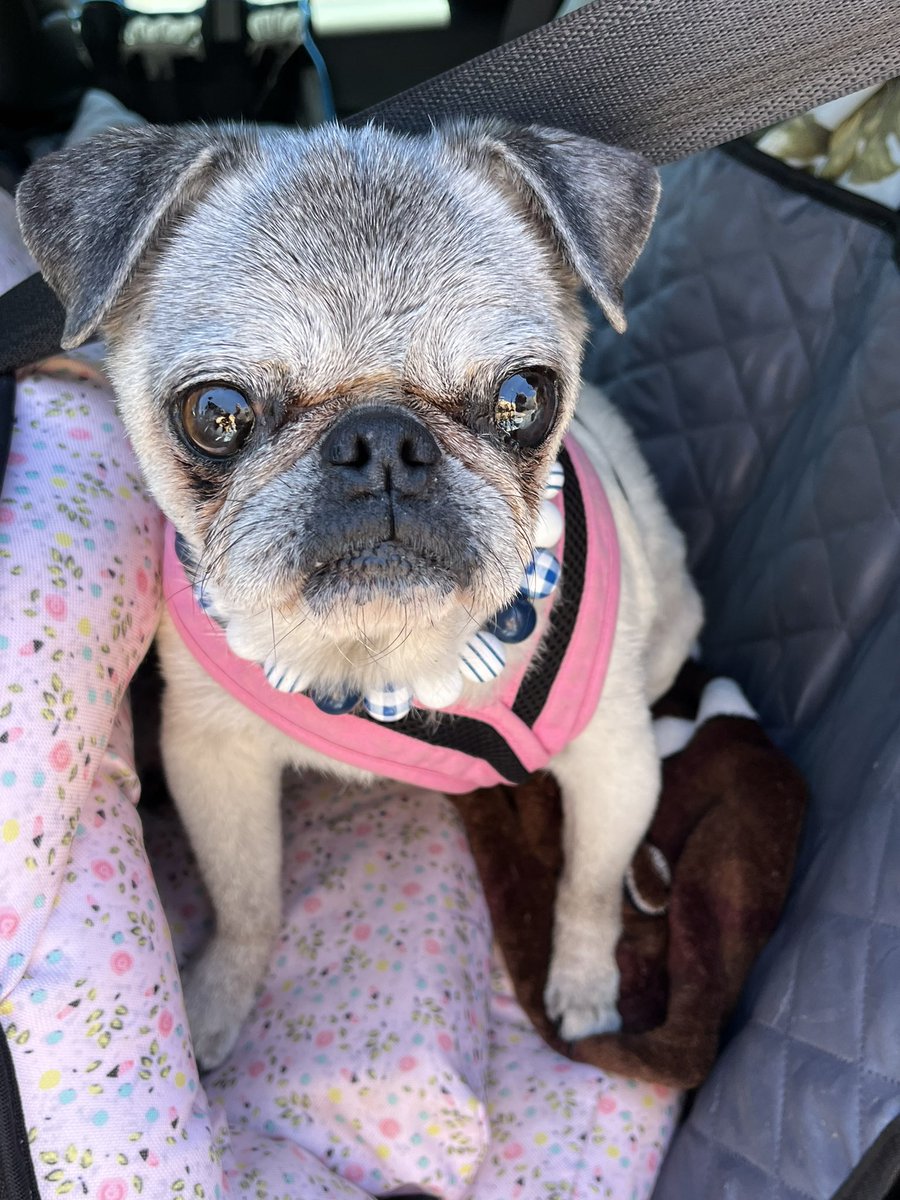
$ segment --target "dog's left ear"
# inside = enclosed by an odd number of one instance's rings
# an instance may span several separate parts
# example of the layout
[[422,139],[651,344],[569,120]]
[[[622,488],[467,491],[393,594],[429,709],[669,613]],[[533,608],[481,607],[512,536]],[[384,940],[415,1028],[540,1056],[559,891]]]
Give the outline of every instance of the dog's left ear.
[[524,201],[529,212],[551,234],[564,260],[583,282],[617,332],[626,330],[621,289],[649,234],[660,194],[659,172],[645,159],[636,153],[568,132],[535,126],[517,128],[497,122],[465,122],[449,126],[441,132],[448,145],[462,150],[471,166],[480,161],[499,180],[512,187]]
[[66,322],[61,345],[67,349],[80,345],[100,329],[148,251],[186,210],[221,178],[253,153],[254,138],[240,129],[147,125],[106,130],[89,139],[41,158],[27,172],[17,190],[17,214],[25,243],[66,310]]

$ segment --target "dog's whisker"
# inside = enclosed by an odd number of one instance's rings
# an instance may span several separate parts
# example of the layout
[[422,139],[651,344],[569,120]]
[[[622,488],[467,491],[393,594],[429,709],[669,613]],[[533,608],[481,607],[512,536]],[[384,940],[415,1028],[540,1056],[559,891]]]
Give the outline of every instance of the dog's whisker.
[[277,646],[281,644],[284,640],[293,634],[307,622],[309,618],[309,613],[304,615],[279,637],[273,641],[273,653],[275,653]]

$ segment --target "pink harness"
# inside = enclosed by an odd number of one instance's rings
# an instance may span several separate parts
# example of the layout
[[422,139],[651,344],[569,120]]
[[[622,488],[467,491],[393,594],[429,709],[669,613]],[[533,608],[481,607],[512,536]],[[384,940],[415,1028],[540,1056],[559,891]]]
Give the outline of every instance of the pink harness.
[[327,756],[380,776],[448,793],[464,793],[481,787],[520,782],[543,767],[584,729],[596,709],[606,676],[617,617],[620,581],[619,545],[606,493],[585,454],[571,437],[560,456],[567,479],[558,502],[564,504],[565,532],[561,548],[563,592],[552,604],[541,656],[533,668],[530,658],[504,675],[502,689],[484,706],[453,705],[436,724],[415,709],[402,720],[386,725],[359,714],[333,715],[322,712],[307,695],[281,693],[269,684],[260,666],[237,657],[228,647],[224,631],[197,605],[189,580],[175,553],[175,529],[167,527],[164,562],[164,592],[170,613],[188,649],[214,679],[236,699],[300,743]]

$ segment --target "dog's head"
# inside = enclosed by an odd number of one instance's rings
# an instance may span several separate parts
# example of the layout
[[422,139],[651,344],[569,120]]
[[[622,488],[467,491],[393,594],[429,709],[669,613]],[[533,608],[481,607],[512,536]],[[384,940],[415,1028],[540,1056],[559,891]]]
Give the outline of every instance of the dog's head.
[[351,132],[332,126],[305,133],[151,127],[114,131],[40,161],[21,184],[17,204],[26,242],[67,309],[65,344],[72,348],[102,330],[121,413],[152,492],[189,546],[235,650],[261,660],[274,648],[322,686],[370,686],[439,673],[455,660],[462,637],[509,601],[519,588],[546,477],[576,403],[584,326],[578,296],[584,284],[616,328],[624,328],[620,288],[646,238],[659,193],[656,172],[634,154],[559,131],[465,122],[413,139],[371,127]]

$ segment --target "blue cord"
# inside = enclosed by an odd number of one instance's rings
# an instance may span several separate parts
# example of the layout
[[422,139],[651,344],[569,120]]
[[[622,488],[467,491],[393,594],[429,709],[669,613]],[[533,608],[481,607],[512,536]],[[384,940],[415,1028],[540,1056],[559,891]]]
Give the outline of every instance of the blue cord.
[[304,46],[318,76],[322,106],[326,121],[332,121],[336,119],[336,112],[331,83],[326,64],[322,55],[312,36],[311,27],[311,17],[309,0],[298,0],[301,34]]

